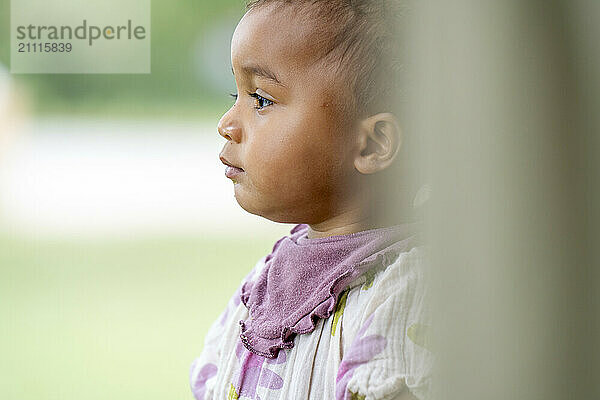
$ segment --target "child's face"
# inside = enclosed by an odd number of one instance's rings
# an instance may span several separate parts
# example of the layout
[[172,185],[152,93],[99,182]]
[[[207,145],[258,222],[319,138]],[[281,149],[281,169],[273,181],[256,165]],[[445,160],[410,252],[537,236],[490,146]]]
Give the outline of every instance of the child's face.
[[343,107],[349,100],[331,66],[319,61],[319,48],[313,45],[318,38],[310,21],[299,21],[291,7],[276,9],[271,6],[262,6],[247,13],[238,24],[232,40],[231,56],[238,94],[236,102],[221,119],[218,126],[219,133],[228,140],[220,155],[222,162],[241,168],[235,176],[229,175],[234,183],[235,196],[241,207],[250,212],[279,222],[316,224],[345,210],[351,205],[352,188],[359,175],[352,163],[358,151],[358,141],[354,134],[355,121],[346,115]]

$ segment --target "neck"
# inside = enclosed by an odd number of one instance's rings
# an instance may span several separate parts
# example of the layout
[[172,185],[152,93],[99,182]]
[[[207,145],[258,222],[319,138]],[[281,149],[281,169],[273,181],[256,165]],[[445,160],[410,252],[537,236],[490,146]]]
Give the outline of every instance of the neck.
[[338,209],[331,213],[330,216],[320,222],[308,224],[309,228],[307,234],[309,238],[318,238],[339,235],[343,235],[350,234],[367,230],[391,226],[413,221],[414,217],[412,207],[402,204],[393,196],[389,198],[381,194],[383,192],[376,187],[371,187],[355,197],[351,201],[339,207],[342,202],[338,202]]
[[378,228],[384,226],[380,220],[371,214],[365,213],[358,208],[343,212],[319,223],[309,225],[309,229],[307,234],[309,239],[315,238],[319,238],[337,235],[344,235],[359,232],[366,230]]

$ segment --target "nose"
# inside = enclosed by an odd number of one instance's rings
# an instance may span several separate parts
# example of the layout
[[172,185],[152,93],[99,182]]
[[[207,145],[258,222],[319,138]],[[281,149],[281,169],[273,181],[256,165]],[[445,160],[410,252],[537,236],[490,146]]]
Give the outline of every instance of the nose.
[[218,124],[217,129],[220,135],[229,141],[233,142],[240,143],[242,135],[241,134],[241,128],[239,122],[234,118],[233,113],[235,106],[228,111],[223,115]]

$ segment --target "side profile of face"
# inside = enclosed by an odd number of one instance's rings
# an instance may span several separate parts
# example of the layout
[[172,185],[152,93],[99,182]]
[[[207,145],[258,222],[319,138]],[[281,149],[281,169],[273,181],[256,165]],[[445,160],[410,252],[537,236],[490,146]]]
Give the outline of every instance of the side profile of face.
[[316,224],[351,206],[354,189],[362,175],[354,166],[355,159],[360,150],[359,139],[355,133],[356,121],[349,117],[344,105],[350,100],[333,68],[320,60],[319,48],[315,46],[315,30],[309,22],[296,18],[293,7],[262,6],[249,11],[240,21],[234,33],[231,48],[231,60],[237,88],[237,98],[234,104],[223,116],[218,125],[218,132],[228,140],[220,154],[222,163],[237,168],[227,168],[226,174],[233,181],[236,200],[246,211],[279,222]]

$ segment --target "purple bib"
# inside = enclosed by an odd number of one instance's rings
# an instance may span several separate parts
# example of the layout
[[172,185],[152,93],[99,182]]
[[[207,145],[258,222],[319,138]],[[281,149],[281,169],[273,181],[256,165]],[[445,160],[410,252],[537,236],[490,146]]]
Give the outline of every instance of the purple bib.
[[326,319],[334,312],[338,296],[353,281],[372,268],[385,267],[393,262],[401,252],[408,251],[417,244],[420,223],[411,223],[391,227],[374,229],[351,234],[311,239],[307,238],[308,226],[304,224],[296,225],[289,234],[276,242],[271,253],[265,259],[265,265],[259,276],[252,282],[247,282],[242,286],[241,300],[249,311],[249,319],[240,321],[241,331],[240,338],[247,349],[255,354],[273,359],[281,348],[292,348],[294,335],[312,332],[320,318]]

